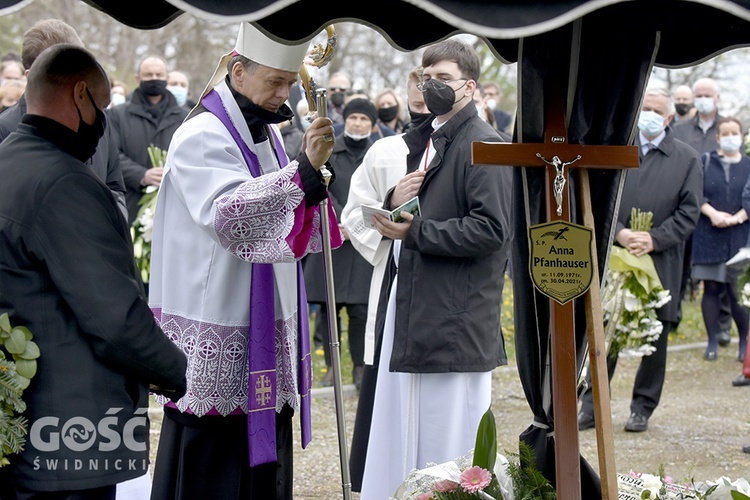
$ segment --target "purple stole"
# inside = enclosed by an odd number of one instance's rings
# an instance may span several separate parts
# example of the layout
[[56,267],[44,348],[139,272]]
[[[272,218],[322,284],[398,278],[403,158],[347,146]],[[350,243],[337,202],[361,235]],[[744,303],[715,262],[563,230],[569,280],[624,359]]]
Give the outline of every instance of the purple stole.
[[[252,263],[249,336],[248,427],[249,462],[251,467],[262,464],[277,461],[276,444],[276,374],[274,284],[273,264]],[[310,393],[312,381],[309,328],[307,310],[307,300],[301,264],[298,260],[297,276],[298,304],[299,387],[301,399],[301,430],[302,448],[306,447],[311,439]],[[202,99],[203,106],[221,121],[239,147],[253,177],[262,176],[257,156],[250,150],[232,122],[217,92],[213,90]],[[277,159],[287,159],[286,153],[276,134],[272,133]]]

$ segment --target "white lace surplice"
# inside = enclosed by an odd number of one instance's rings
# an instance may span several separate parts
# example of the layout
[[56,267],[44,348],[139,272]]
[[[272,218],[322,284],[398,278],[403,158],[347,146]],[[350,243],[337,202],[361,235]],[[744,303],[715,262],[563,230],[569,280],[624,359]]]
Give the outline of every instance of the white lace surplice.
[[[157,203],[153,244],[150,304],[164,331],[188,356],[188,392],[177,403],[178,409],[200,415],[247,411],[249,309],[252,262],[274,263],[277,378],[277,411],[286,403],[298,410],[297,261],[286,239],[294,224],[294,209],[303,202],[304,194],[294,180],[297,169],[296,161],[280,169],[269,143],[248,146],[258,155],[264,175],[252,178],[236,144],[219,120],[208,112],[189,120],[179,128],[173,138]],[[233,122],[243,137],[250,137],[249,130],[225,84],[216,87]],[[308,247],[308,252],[321,249],[318,217]]]

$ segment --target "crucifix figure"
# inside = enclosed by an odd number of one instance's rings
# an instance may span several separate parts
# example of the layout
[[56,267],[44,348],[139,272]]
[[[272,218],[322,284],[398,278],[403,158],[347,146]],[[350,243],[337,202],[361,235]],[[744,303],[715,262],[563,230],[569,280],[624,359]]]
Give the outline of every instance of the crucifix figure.
[[[593,222],[587,168],[610,169],[634,168],[638,166],[639,156],[637,146],[611,146],[568,144],[563,89],[550,87],[545,95],[545,143],[473,143],[473,164],[524,167],[546,167],[546,217],[548,222],[560,221],[570,225],[570,204],[568,176],[572,167],[580,170],[581,212],[588,228],[593,232]],[[557,497],[561,500],[577,500],[581,498],[579,448],[577,418],[577,377],[574,311],[572,297],[561,301],[534,282],[536,289],[549,297],[550,326],[554,420],[555,462]],[[603,498],[613,500],[617,497],[616,474],[611,432],[611,416],[609,404],[607,371],[602,353],[604,349],[598,272],[595,243],[596,239],[592,237],[593,247],[590,266],[596,272],[586,295],[587,322],[591,360],[592,382],[594,389]],[[560,158],[574,158],[565,162]],[[571,166],[566,173],[565,166]]]
[[573,163],[581,159],[581,155],[575,156],[577,157],[568,162],[562,162],[558,156],[553,156],[552,160],[548,160],[538,153],[535,155],[546,163],[555,167],[556,174],[554,181],[554,195],[557,206],[556,214],[561,217],[562,213],[562,209],[563,189],[566,183],[566,179],[564,175],[564,167]]

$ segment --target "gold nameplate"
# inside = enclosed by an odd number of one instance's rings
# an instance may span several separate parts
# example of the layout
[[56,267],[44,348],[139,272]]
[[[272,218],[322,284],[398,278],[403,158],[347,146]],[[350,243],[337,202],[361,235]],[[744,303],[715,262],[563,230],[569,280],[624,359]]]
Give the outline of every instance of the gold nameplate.
[[532,281],[540,292],[561,304],[565,303],[584,294],[590,286],[593,275],[591,250],[592,230],[586,227],[562,221],[557,221],[529,227],[529,239],[531,243],[531,252],[529,264]]

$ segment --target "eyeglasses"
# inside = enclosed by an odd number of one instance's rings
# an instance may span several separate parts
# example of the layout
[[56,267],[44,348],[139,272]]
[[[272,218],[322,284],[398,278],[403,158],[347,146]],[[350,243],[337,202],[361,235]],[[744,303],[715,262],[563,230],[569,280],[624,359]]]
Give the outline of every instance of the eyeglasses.
[[427,80],[423,80],[417,83],[417,88],[420,92],[424,92],[427,90],[428,86],[433,88],[436,90],[441,90],[448,86],[447,84],[456,81],[468,81],[468,78],[459,78],[451,80],[431,79]]
[[328,91],[331,92],[347,92],[349,89],[350,88],[342,87],[328,87]]

